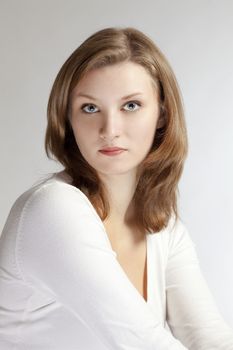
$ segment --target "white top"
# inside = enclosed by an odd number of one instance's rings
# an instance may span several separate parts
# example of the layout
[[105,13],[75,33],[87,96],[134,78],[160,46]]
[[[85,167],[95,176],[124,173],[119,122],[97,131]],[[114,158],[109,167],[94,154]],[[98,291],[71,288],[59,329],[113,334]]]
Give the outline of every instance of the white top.
[[233,350],[233,331],[224,321],[201,273],[195,248],[187,230],[180,220],[174,225],[174,217],[170,220],[167,228],[155,234],[147,234],[148,302],[144,299],[128,278],[118,261],[102,222],[96,211],[84,193],[70,184],[63,171],[33,186],[19,197],[12,206],[0,239],[0,349],[5,350],[131,350],[214,350]]

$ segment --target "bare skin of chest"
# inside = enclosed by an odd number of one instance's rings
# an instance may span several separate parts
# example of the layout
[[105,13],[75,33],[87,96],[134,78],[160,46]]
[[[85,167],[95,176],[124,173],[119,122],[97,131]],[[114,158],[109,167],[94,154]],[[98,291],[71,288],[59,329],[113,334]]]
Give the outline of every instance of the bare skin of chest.
[[[147,302],[147,270],[146,268],[147,250],[145,237],[142,235],[140,236],[136,235],[134,230],[125,227],[125,235],[121,227],[121,233],[117,232],[116,228],[112,228],[108,225],[104,224],[105,228],[112,246],[112,248],[117,254],[117,259],[119,263],[129,279],[144,299]],[[116,237],[128,237],[125,239],[121,239]]]

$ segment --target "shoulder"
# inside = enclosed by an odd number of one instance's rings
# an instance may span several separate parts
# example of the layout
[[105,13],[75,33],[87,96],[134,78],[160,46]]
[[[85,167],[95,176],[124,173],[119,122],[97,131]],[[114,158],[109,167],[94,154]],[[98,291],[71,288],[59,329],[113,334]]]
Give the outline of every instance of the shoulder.
[[74,186],[62,180],[55,175],[31,187],[20,195],[15,201],[11,209],[8,220],[18,218],[22,221],[41,218],[48,219],[51,217],[56,217],[59,222],[59,216],[79,215],[77,214],[81,212],[95,215],[94,216],[99,218],[97,213],[91,203],[83,192]]
[[187,249],[194,250],[196,246],[195,242],[193,240],[185,222],[179,217],[176,220],[175,215],[172,215],[169,221],[167,226],[158,233],[152,235],[154,238],[154,240],[158,240],[162,246],[163,253],[167,256],[171,256],[175,253],[183,251]]

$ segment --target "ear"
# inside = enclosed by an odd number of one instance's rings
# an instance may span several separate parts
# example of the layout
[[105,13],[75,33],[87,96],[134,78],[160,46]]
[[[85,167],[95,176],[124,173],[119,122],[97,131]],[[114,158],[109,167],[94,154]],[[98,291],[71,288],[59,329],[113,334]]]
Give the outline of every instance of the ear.
[[166,116],[165,109],[163,105],[161,105],[160,108],[160,114],[157,122],[156,129],[158,129],[164,127],[166,123]]
[[159,118],[157,122],[156,129],[157,129],[161,128],[165,126],[165,118],[163,117],[159,117]]
[[67,116],[68,121],[71,122],[72,109],[71,104],[68,98],[67,112],[66,114]]

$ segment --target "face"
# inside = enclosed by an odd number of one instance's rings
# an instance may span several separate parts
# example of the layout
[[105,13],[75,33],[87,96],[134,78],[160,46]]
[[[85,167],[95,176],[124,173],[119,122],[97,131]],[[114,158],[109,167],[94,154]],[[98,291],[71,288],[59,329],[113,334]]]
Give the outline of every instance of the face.
[[[135,175],[137,167],[147,155],[151,148],[155,134],[159,113],[159,106],[157,93],[150,76],[142,65],[130,62],[125,62],[89,71],[79,82],[72,92],[71,99],[71,108],[70,121],[76,141],[81,153],[85,159],[99,174],[110,175],[116,175],[130,172]],[[121,152],[103,152],[102,150],[111,147],[118,147],[124,150]]]

